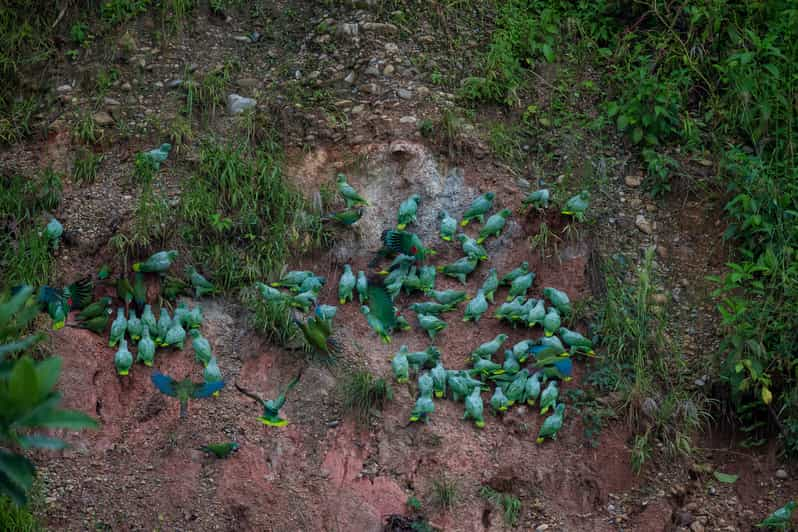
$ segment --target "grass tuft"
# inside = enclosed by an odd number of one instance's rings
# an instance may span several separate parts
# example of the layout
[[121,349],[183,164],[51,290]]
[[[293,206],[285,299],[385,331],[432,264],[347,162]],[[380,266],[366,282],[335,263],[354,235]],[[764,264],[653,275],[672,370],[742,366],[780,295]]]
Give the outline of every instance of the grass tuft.
[[433,506],[437,507],[445,511],[452,511],[459,499],[459,487],[456,481],[444,476],[434,480],[432,486],[432,492],[431,499]]
[[393,391],[390,383],[383,378],[376,378],[367,371],[359,371],[349,375],[343,386],[343,405],[346,412],[354,417],[358,424],[365,426],[370,420],[373,412],[382,410],[387,402],[393,400]]
[[504,493],[496,491],[488,486],[482,486],[479,491],[480,496],[491,504],[501,508],[503,512],[503,519],[506,525],[513,527],[517,525],[521,509],[521,502],[517,497]]

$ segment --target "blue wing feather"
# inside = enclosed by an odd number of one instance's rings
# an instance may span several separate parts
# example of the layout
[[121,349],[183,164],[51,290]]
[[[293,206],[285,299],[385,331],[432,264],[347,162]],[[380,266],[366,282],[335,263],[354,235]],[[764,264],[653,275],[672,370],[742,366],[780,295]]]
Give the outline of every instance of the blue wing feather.
[[217,391],[221,390],[224,386],[224,381],[218,381],[214,382],[206,383],[205,384],[195,389],[192,393],[192,398],[205,398],[210,396]]
[[166,395],[174,397],[177,395],[175,388],[175,380],[161,373],[156,372],[152,374],[151,379],[155,387],[161,392]]

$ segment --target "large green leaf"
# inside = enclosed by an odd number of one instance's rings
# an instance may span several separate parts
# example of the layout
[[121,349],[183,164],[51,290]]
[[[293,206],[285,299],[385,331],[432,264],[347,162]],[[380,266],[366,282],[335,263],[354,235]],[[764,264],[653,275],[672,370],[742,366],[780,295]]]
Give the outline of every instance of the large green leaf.
[[41,340],[42,336],[40,335],[32,335],[20,340],[4,344],[0,344],[0,361],[2,361],[7,354],[13,353],[26,350]]
[[51,357],[39,362],[36,367],[36,371],[39,379],[39,387],[42,394],[49,393],[54,387],[59,377],[62,364],[61,358],[57,357]]
[[29,448],[33,447],[51,450],[60,450],[66,448],[67,446],[66,442],[58,438],[54,438],[32,433],[31,435],[21,436],[17,440],[23,448]]
[[34,472],[34,467],[25,457],[0,449],[0,472],[7,478],[9,482],[25,492],[29,490],[32,484]]
[[716,479],[720,482],[730,484],[736,482],[739,477],[738,475],[732,474],[723,473],[718,471],[714,471],[713,474]]
[[83,412],[72,410],[63,410],[47,409],[27,418],[24,423],[17,423],[21,426],[49,428],[62,428],[72,430],[78,430],[88,428],[96,428],[99,426],[98,422]]
[[24,405],[34,404],[40,397],[39,384],[38,378],[33,360],[28,357],[23,357],[17,361],[10,375],[9,390],[9,394],[10,398]]
[[24,506],[27,502],[26,491],[12,481],[0,470],[0,495],[7,495],[13,502],[19,506]]

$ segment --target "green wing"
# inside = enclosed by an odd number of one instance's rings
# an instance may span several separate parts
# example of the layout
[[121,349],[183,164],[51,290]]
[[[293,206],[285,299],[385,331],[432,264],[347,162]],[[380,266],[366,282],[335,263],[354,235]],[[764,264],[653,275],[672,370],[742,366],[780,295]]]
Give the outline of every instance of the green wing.
[[371,314],[381,322],[386,332],[390,332],[397,326],[396,312],[392,301],[387,291],[382,284],[381,279],[374,279],[370,281],[367,289],[368,297],[367,303]]

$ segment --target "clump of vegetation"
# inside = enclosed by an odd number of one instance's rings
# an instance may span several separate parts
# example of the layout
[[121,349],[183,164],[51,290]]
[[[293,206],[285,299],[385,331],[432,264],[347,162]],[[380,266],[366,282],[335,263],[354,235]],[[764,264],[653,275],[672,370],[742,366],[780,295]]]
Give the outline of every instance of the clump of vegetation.
[[256,331],[264,336],[268,341],[285,347],[290,345],[297,336],[298,329],[292,320],[291,309],[287,301],[265,301],[255,288],[251,287],[244,292],[242,296],[244,303],[251,312],[250,324]]
[[19,506],[10,499],[6,497],[0,497],[0,529],[15,532],[39,532],[44,529],[26,506]]
[[482,486],[479,491],[480,496],[491,504],[501,508],[503,513],[503,519],[506,525],[513,527],[517,525],[521,509],[521,501],[516,497],[509,494],[496,491],[488,486]]
[[367,371],[357,371],[349,375],[342,388],[344,410],[355,418],[360,425],[367,425],[371,418],[374,411],[381,411],[387,402],[393,400],[393,391],[390,383],[383,378],[377,378]]
[[443,477],[434,479],[432,484],[431,503],[436,507],[446,511],[450,511],[454,508],[458,501],[460,496],[458,483],[454,480],[443,476]]
[[95,182],[98,168],[103,159],[103,155],[88,149],[80,149],[77,153],[73,168],[73,178],[76,183],[83,184],[91,184]]

